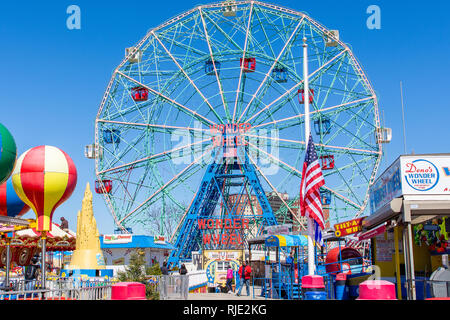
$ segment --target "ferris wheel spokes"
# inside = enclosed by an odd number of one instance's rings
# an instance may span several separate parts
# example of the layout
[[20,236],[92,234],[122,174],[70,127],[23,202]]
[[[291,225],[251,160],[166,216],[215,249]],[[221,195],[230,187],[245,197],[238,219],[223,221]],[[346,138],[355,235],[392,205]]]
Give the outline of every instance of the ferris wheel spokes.
[[218,72],[216,65],[216,61],[212,50],[210,40],[207,29],[205,21],[201,7],[198,8],[201,18],[205,37],[208,47],[211,61],[212,61],[214,72],[216,79],[219,91],[221,97],[224,110],[226,115],[227,121],[228,122],[229,122],[231,117],[229,112],[228,105],[228,104],[225,99],[224,95],[223,88]]
[[[303,84],[304,80],[301,80],[301,81],[297,83],[289,89],[282,95],[278,97],[259,111],[253,115],[249,118],[244,121],[249,122],[250,122],[257,117],[264,111],[267,110],[273,105],[281,99],[292,92]],[[311,73],[309,74],[308,79],[313,82],[313,76],[317,76],[316,77],[320,75],[319,71],[324,71],[325,67],[326,67],[340,57],[345,53],[347,53],[345,49],[338,54]]]
[[120,223],[121,223],[126,219],[128,218],[146,204],[151,200],[158,194],[163,191],[163,190],[177,179],[178,179],[190,169],[193,167],[199,166],[198,162],[205,156],[211,152],[214,148],[210,147],[198,158],[178,173],[171,179],[167,182],[154,193],[134,209],[127,213],[119,222]]
[[304,17],[301,17],[300,20],[291,34],[289,38],[285,43],[285,44],[273,62],[267,73],[265,74],[264,79],[263,79],[245,108],[242,112],[238,119],[238,124],[241,120],[241,119],[246,113],[248,109],[259,92],[261,88],[266,82],[269,76],[273,70],[277,65],[282,56],[285,52],[286,48],[290,45],[292,40],[297,34],[297,32],[302,24]]
[[[251,3],[250,9],[249,11],[247,27],[245,35],[245,39],[241,62],[243,62],[246,57],[247,46],[248,44],[248,39],[252,17],[253,7],[253,3]],[[233,124],[235,122],[236,112],[238,101],[239,93],[240,93],[242,89],[241,84],[242,79],[242,75],[244,71],[244,63],[241,63],[240,72],[238,83],[236,91],[235,104],[233,109],[233,113],[232,122]]]
[[178,62],[175,58],[161,41],[156,34],[156,33],[152,32],[152,33],[155,38],[164,49],[165,51],[170,57],[184,75],[189,82],[195,89],[202,98],[219,121],[219,122],[223,124],[225,123],[222,118],[204,95],[189,76],[183,68]]
[[192,110],[180,103],[170,98],[138,81],[126,75],[119,71],[117,71],[117,73],[133,82],[142,86],[148,89],[151,93],[156,95],[160,97],[168,102],[175,107],[179,109],[180,107],[183,112],[184,112],[198,120],[202,123],[208,126],[217,124],[196,112]]

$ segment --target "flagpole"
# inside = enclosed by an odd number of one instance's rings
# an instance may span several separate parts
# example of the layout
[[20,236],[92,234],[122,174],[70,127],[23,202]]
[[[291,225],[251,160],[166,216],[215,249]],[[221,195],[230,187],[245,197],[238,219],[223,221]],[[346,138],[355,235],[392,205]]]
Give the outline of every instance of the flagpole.
[[[303,39],[303,67],[304,89],[304,95],[305,119],[305,136],[306,146],[308,146],[310,133],[310,125],[309,102],[309,90],[308,67],[308,55],[307,51],[306,36]],[[312,236],[313,224],[313,220],[308,216],[308,263],[308,275],[314,275],[315,267],[314,246]]]

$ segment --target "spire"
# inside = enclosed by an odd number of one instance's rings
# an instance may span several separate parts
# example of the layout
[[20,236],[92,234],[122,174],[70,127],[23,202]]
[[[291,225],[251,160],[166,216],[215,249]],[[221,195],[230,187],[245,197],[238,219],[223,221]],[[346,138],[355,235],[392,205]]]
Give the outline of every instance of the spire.
[[77,218],[77,230],[76,247],[69,268],[72,269],[104,269],[104,260],[100,245],[99,234],[95,218],[94,218],[92,201],[93,197],[89,183],[87,183],[81,209],[78,213]]

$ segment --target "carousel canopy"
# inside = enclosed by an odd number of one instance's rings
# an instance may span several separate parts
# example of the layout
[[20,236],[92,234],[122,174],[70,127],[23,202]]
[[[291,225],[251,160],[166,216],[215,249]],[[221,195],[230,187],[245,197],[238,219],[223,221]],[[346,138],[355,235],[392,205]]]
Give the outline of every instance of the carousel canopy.
[[266,247],[283,247],[302,246],[306,246],[308,245],[307,236],[303,235],[272,235],[268,237],[267,236],[265,243]]

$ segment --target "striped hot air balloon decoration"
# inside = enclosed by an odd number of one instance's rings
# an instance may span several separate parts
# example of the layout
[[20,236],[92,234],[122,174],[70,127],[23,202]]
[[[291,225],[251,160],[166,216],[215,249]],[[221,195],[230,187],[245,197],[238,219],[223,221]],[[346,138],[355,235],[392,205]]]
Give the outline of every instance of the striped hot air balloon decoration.
[[16,158],[17,152],[16,145],[14,139],[11,134],[5,126],[0,123],[0,184],[6,182],[13,170]]
[[30,210],[30,207],[21,200],[16,193],[13,187],[12,181],[10,178],[8,181],[0,185],[0,216],[16,217],[20,217]]
[[77,179],[77,173],[76,168],[71,158],[63,151],[56,147],[44,145],[32,148],[23,153],[18,159],[12,175],[12,180],[14,188],[18,196],[35,212],[37,221],[36,231],[51,231],[52,219],[54,210],[66,200],[70,197],[76,185]]

